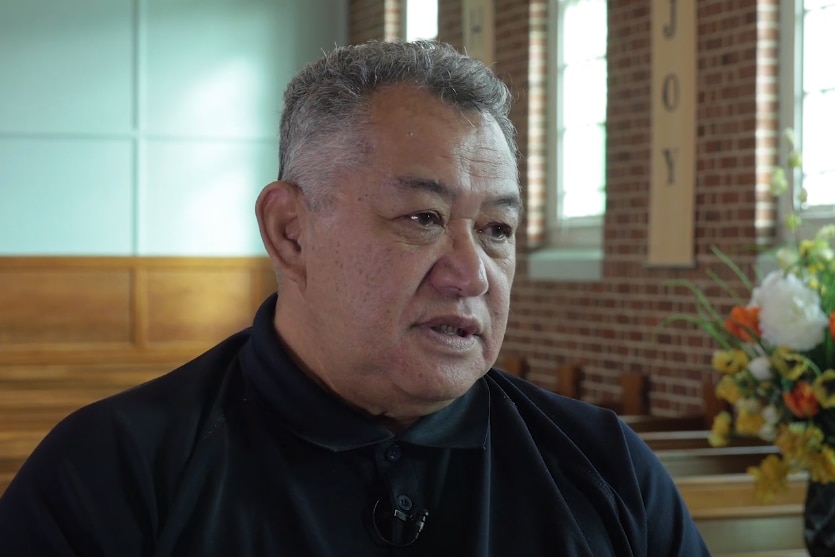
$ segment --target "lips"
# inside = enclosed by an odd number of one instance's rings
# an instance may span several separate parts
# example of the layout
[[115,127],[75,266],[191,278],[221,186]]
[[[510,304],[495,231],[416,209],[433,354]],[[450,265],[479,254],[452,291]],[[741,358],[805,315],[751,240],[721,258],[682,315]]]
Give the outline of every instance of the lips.
[[424,322],[424,326],[428,327],[434,331],[441,334],[466,338],[475,335],[479,335],[482,330],[480,323],[474,318],[453,315],[449,316],[442,316],[436,317]]
[[462,337],[468,336],[467,332],[463,329],[447,325],[442,325],[438,326],[430,327],[435,331],[443,334],[456,335]]

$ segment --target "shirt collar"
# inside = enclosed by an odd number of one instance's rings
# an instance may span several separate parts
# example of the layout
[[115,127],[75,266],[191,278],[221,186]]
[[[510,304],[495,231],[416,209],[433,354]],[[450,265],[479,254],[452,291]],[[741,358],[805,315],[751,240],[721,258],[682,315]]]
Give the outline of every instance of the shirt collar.
[[423,417],[399,436],[373,422],[370,418],[351,408],[337,397],[321,388],[292,362],[274,327],[274,318],[276,295],[272,294],[256,312],[250,337],[241,353],[243,373],[251,382],[259,396],[283,425],[301,438],[320,446],[336,451],[348,450],[392,440],[396,437],[405,442],[428,447],[451,448],[484,448],[489,425],[490,403],[489,391],[484,378],[479,379],[464,395],[436,413]]

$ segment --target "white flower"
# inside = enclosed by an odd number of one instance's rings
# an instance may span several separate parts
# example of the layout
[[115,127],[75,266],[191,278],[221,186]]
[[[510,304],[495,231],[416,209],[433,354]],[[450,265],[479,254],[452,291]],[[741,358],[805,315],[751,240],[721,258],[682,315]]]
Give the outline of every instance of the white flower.
[[835,224],[829,224],[821,227],[817,232],[815,238],[820,241],[827,241],[835,237]]
[[760,429],[758,433],[759,438],[765,441],[771,442],[775,440],[777,436],[777,432],[776,428],[774,424],[766,423]]
[[736,407],[740,412],[748,414],[755,414],[759,413],[762,406],[760,402],[756,399],[747,398],[743,398],[738,400],[735,404]]
[[766,381],[772,378],[771,364],[768,357],[764,356],[760,356],[753,359],[749,362],[748,369],[755,379],[761,382]]
[[786,270],[794,266],[799,260],[799,255],[797,251],[786,247],[779,248],[775,255],[778,264],[781,269]]
[[829,320],[820,307],[820,296],[794,275],[786,275],[781,271],[771,271],[759,286],[753,290],[751,305],[760,307],[759,322],[763,338],[773,345],[786,347],[798,351],[807,351],[824,341],[825,327],[829,325]]
[[769,404],[762,409],[761,414],[765,420],[767,424],[776,425],[780,420],[781,414],[777,407],[773,404]]

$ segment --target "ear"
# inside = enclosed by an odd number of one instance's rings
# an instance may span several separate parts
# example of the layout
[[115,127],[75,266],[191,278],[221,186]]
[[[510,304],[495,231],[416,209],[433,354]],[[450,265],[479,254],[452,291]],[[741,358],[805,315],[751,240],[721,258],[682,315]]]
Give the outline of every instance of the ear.
[[297,186],[283,181],[269,183],[261,192],[256,202],[256,214],[263,243],[270,258],[279,276],[285,277],[302,287],[306,277],[303,249],[301,239],[302,225],[299,218],[304,218],[307,208],[303,194]]

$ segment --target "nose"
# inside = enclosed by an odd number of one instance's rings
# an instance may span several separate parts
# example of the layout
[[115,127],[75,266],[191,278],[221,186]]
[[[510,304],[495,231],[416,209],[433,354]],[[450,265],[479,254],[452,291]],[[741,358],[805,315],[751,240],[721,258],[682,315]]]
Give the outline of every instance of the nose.
[[461,226],[456,232],[450,229],[449,240],[445,250],[433,266],[431,273],[431,282],[437,290],[454,297],[476,297],[485,294],[488,288],[488,280],[484,258],[487,257],[478,242],[475,231],[471,228]]

